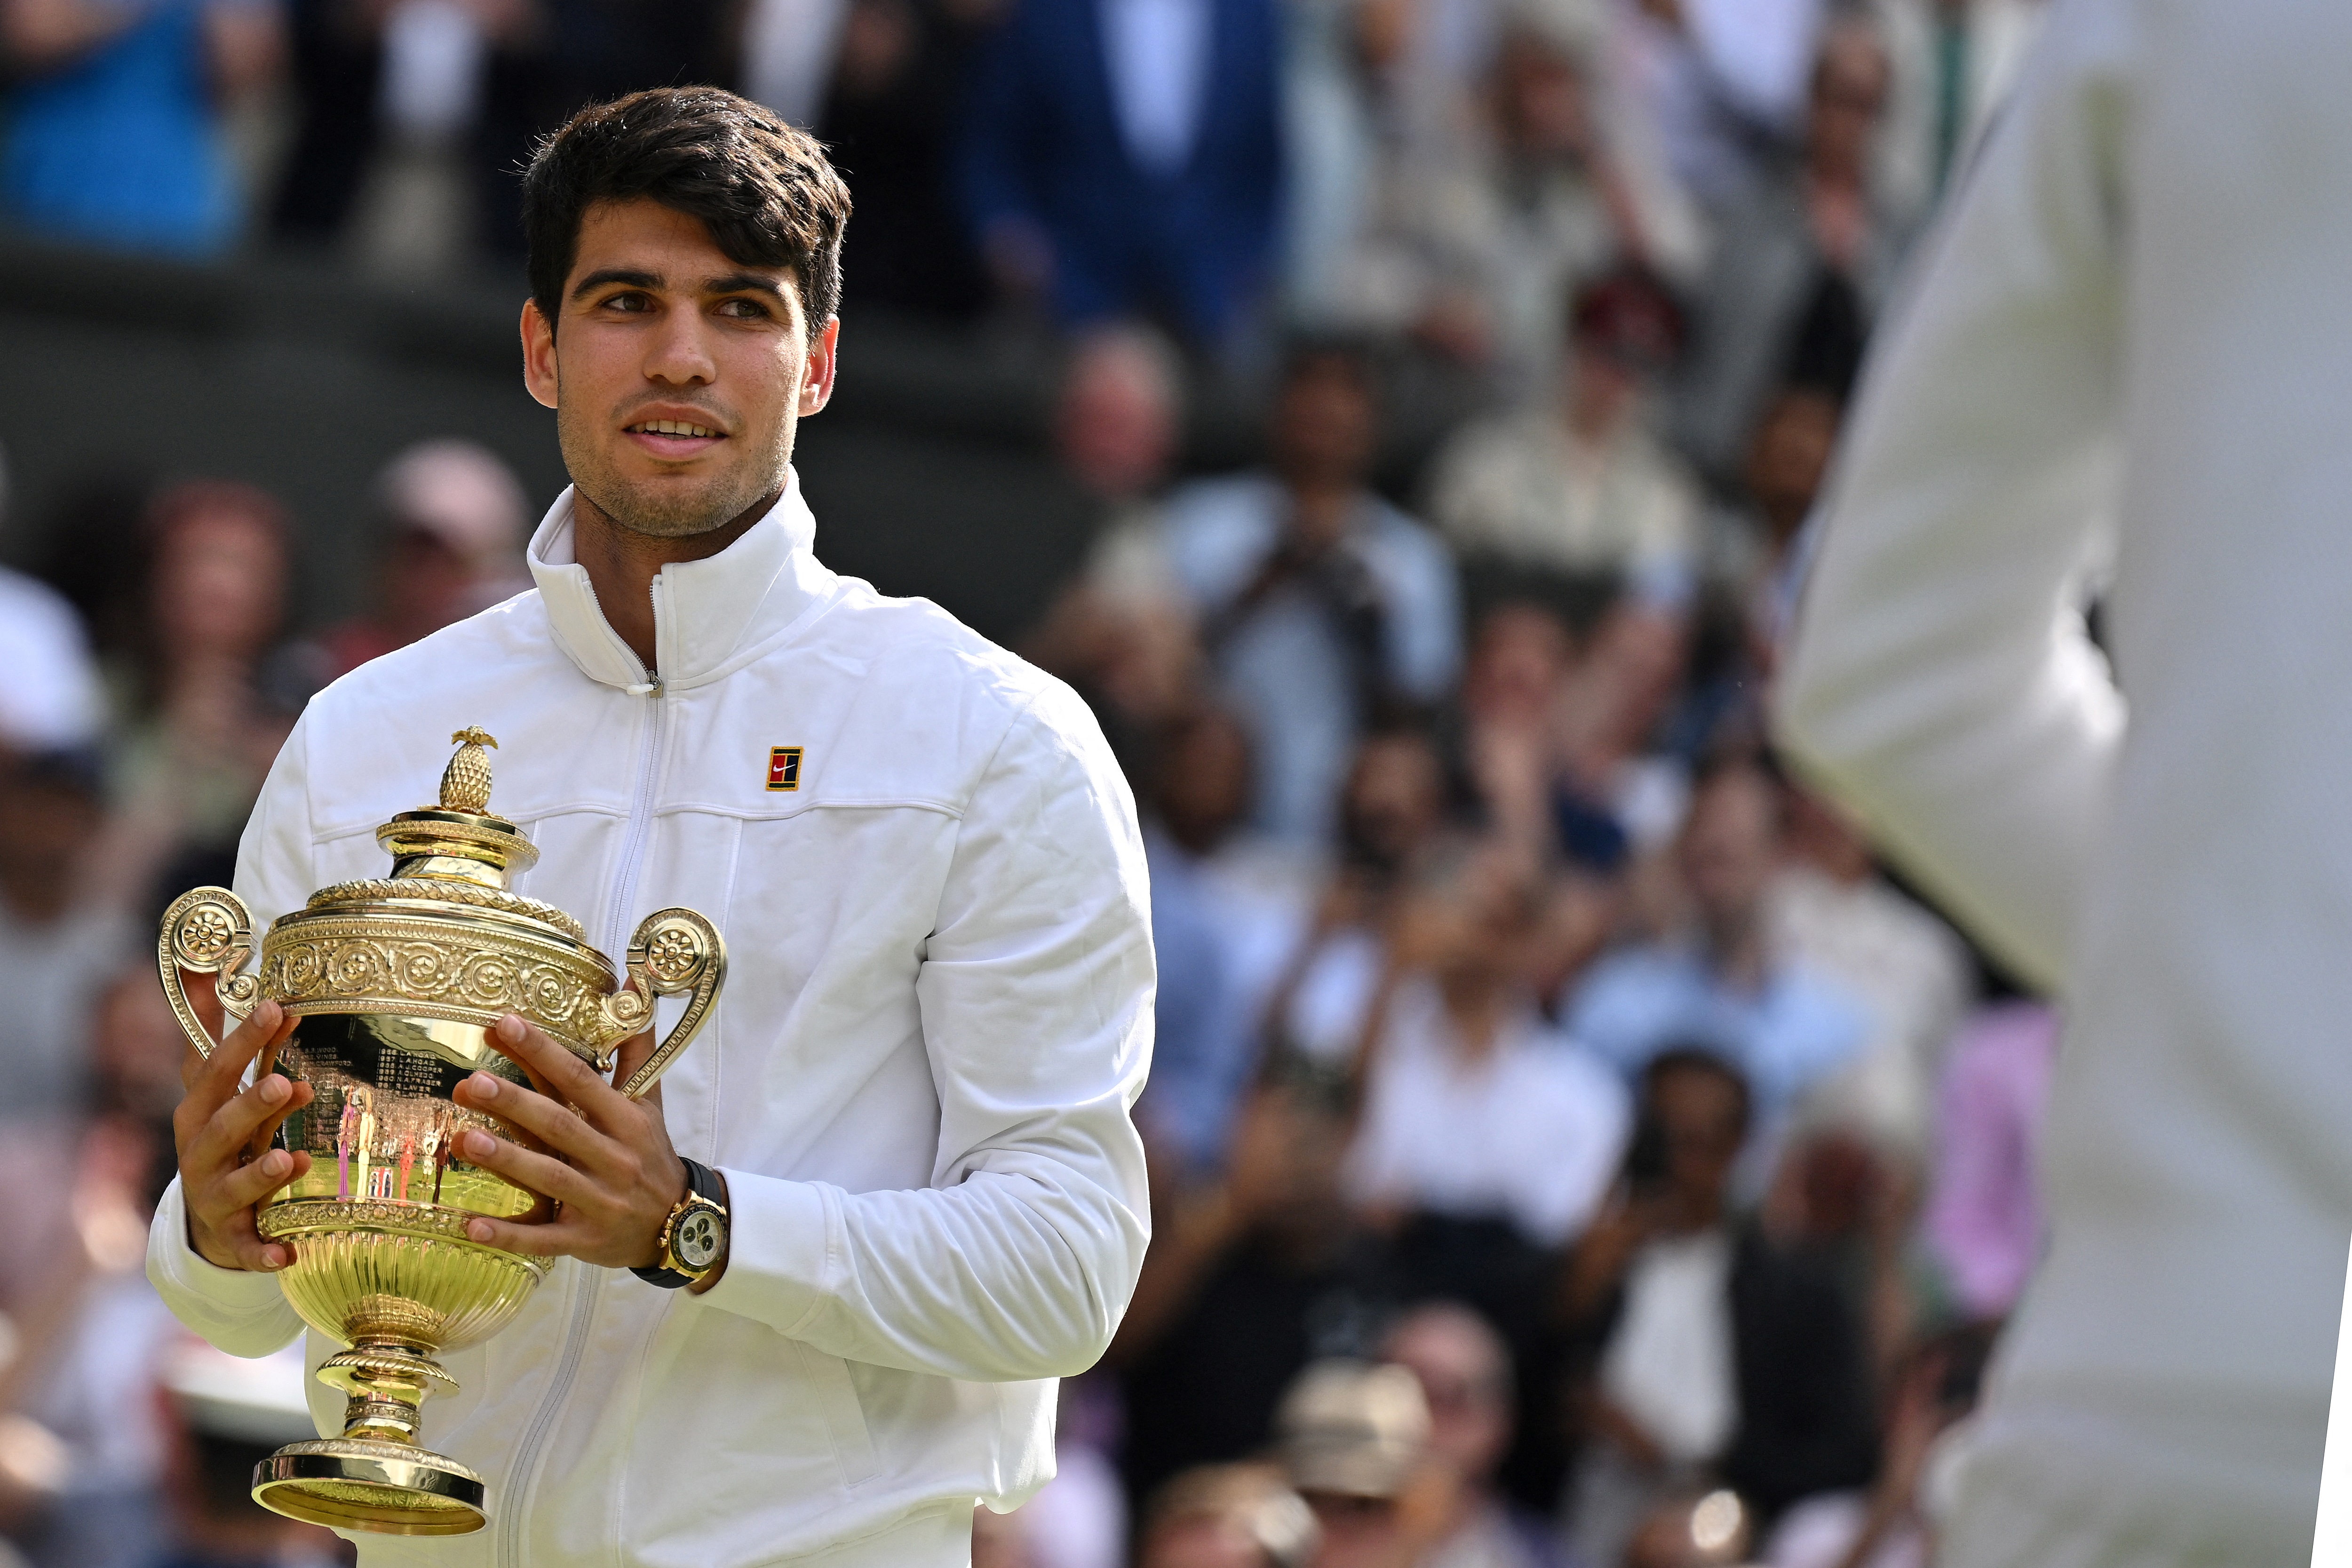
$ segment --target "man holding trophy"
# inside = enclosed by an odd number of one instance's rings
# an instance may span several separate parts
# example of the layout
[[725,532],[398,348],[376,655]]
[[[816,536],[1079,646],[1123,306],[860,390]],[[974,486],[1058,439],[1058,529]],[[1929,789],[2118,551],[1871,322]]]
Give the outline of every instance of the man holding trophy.
[[[529,390],[553,409],[572,479],[530,546],[535,590],[352,672],[315,699],[275,764],[242,843],[235,893],[201,889],[173,906],[160,949],[168,987],[197,1044],[177,1125],[181,1167],[151,1236],[149,1274],[182,1321],[228,1352],[266,1354],[310,1325],[320,1442],[291,1445],[256,1480],[263,1501],[360,1532],[363,1563],[941,1568],[967,1562],[973,1504],[1013,1507],[1050,1474],[1054,1381],[1093,1363],[1124,1312],[1149,1234],[1142,1151],[1127,1115],[1149,1065],[1153,971],[1142,857],[1129,797],[1092,718],[1072,693],[921,602],[890,600],[822,566],[790,458],[797,420],[822,409],[833,384],[845,190],[814,142],[752,102],[702,88],[652,91],[583,110],[541,148],[524,183],[531,296],[521,322]],[[214,1047],[179,990],[182,971],[212,970],[235,1027]],[[681,1016],[648,1029],[662,994],[688,995]],[[436,805],[417,805],[455,731]],[[250,922],[274,921],[249,975]]]

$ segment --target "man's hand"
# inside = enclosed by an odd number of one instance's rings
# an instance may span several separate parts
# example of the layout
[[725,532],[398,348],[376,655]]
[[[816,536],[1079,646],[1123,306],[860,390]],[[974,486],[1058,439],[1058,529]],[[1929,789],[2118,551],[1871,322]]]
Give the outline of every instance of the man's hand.
[[[459,1133],[455,1150],[463,1158],[561,1204],[554,1220],[527,1224],[475,1217],[467,1224],[471,1239],[530,1256],[570,1256],[610,1268],[649,1267],[658,1262],[659,1235],[665,1220],[688,1190],[686,1168],[670,1143],[657,1087],[640,1100],[630,1100],[576,1056],[518,1016],[509,1014],[490,1030],[490,1044],[526,1069],[538,1091],[478,1071],[458,1085],[453,1096],[460,1106],[494,1115],[538,1139],[552,1153],[541,1153],[475,1128]],[[652,1049],[649,1033],[625,1046],[614,1077],[621,1081]]]
[[282,1046],[295,1026],[275,1002],[266,1000],[206,1058],[190,1048],[183,1066],[184,1099],[173,1116],[189,1242],[204,1259],[224,1268],[261,1271],[282,1269],[292,1258],[287,1246],[262,1241],[256,1227],[255,1205],[305,1173],[311,1164],[308,1153],[273,1149],[248,1163],[245,1157],[256,1143],[270,1135],[289,1114],[311,1101],[314,1087],[271,1071],[240,1092],[238,1080],[264,1046]]

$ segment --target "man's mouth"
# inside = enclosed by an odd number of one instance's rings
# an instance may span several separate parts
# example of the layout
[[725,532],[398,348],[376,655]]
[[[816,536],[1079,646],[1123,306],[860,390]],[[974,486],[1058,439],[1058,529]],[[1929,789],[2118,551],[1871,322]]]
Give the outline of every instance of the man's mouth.
[[728,437],[720,430],[694,421],[676,418],[646,418],[624,426],[624,432],[643,451],[656,461],[687,462],[695,459]]
[[712,439],[723,438],[722,432],[687,421],[657,419],[642,421],[625,427],[627,433],[635,434]]

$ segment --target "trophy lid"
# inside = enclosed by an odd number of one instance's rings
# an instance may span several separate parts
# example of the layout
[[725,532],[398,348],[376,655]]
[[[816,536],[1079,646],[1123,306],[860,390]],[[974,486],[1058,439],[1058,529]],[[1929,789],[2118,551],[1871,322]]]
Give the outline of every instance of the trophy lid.
[[375,838],[394,858],[394,879],[423,878],[450,879],[503,890],[510,889],[510,871],[528,870],[538,859],[538,850],[510,821],[487,813],[493,781],[487,750],[497,748],[497,740],[478,727],[455,731],[450,740],[459,747],[442,773],[438,804],[399,814],[376,829]]

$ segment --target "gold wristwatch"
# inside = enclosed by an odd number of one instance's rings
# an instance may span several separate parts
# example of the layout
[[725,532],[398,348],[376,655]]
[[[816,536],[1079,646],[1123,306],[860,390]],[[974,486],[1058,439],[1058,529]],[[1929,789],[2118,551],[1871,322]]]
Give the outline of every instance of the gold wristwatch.
[[632,1268],[636,1277],[663,1289],[675,1289],[698,1284],[726,1258],[730,1234],[724,1188],[716,1173],[695,1161],[683,1159],[688,1180],[688,1190],[667,1215],[659,1237],[659,1261],[655,1267]]

